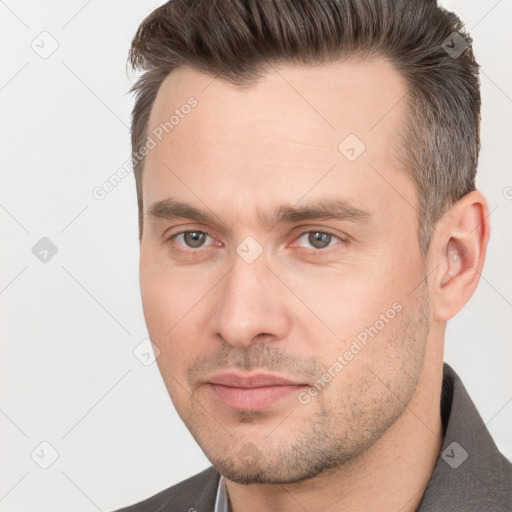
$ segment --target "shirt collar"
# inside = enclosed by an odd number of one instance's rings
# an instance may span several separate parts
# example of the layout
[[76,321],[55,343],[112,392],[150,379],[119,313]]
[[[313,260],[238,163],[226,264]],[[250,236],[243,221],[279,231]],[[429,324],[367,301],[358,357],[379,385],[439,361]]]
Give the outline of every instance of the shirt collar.
[[219,480],[214,510],[214,512],[230,512],[229,501],[225,482],[225,478],[221,475]]

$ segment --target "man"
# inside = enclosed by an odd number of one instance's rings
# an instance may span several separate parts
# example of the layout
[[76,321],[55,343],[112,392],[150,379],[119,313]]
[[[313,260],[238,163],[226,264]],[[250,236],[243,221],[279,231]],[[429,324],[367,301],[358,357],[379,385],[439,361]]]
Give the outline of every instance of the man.
[[145,318],[152,341],[159,351],[158,366],[178,413],[214,467],[124,511],[396,511],[512,511],[512,467],[496,447],[456,373],[442,361],[445,325],[471,298],[482,270],[490,230],[487,201],[474,187],[479,145],[480,100],[477,64],[460,20],[430,0],[174,0],[156,10],[142,23],[131,45],[131,64],[144,72],[135,86],[132,139],[138,197],[141,246],[140,279]]

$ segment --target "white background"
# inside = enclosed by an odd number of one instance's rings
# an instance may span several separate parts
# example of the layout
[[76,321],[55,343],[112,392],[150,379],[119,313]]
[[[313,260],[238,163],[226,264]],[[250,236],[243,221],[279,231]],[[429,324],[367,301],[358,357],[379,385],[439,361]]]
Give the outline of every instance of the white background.
[[[1,345],[0,394],[0,509],[5,512],[70,512],[106,511],[139,501],[210,465],[175,413],[155,364],[147,368],[134,357],[132,350],[147,336],[138,289],[137,207],[133,175],[129,175],[102,202],[92,197],[92,190],[106,181],[128,159],[131,97],[126,93],[133,80],[126,71],[127,50],[138,25],[160,2],[154,1],[7,1],[0,1],[0,119],[1,163],[0,210],[2,244],[0,267]],[[482,70],[483,122],[478,187],[486,194],[491,208],[492,237],[479,289],[466,308],[448,325],[445,359],[458,371],[501,450],[512,459],[512,203],[503,192],[512,185],[512,76],[509,58],[512,47],[512,1],[453,0],[444,4],[461,15],[474,39],[474,49]],[[31,249],[42,237],[48,237],[59,250],[47,264],[38,261]],[[46,50],[53,41],[39,34],[46,30],[58,44],[56,52],[44,60],[30,46],[44,37]],[[30,457],[35,448],[38,462],[50,462],[51,449],[38,446],[45,440],[58,452],[57,461],[44,470]]]

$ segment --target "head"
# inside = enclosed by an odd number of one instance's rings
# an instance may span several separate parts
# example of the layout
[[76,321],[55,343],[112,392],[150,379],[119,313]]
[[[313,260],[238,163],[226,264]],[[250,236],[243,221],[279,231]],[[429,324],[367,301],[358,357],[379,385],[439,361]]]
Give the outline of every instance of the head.
[[138,199],[141,248],[140,278],[144,312],[151,339],[159,349],[158,365],[177,411],[212,463],[227,477],[238,482],[282,483],[304,480],[341,466],[371,448],[401,416],[425,383],[425,364],[442,364],[441,325],[469,300],[478,279],[469,270],[481,268],[488,232],[485,201],[474,188],[478,154],[480,98],[476,64],[470,46],[455,58],[444,49],[455,31],[470,45],[459,19],[429,1],[348,1],[175,0],[154,11],[141,25],[131,45],[131,64],[144,72],[133,87],[136,95],[132,126],[132,142]]

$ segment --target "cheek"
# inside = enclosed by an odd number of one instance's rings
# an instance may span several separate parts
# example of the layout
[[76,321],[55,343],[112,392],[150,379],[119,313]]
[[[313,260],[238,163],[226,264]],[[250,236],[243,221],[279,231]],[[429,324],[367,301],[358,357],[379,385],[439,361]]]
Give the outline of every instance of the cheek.
[[163,377],[168,385],[175,387],[170,376],[166,372],[179,379],[180,383],[186,387],[185,372],[190,364],[207,349],[206,340],[205,319],[210,317],[204,312],[209,303],[207,293],[211,286],[210,281],[205,277],[194,273],[189,269],[172,268],[161,256],[141,251],[140,266],[140,286],[144,315],[150,338],[160,351],[157,361],[161,369]]
[[[397,355],[392,345],[398,345],[397,330],[404,319],[403,310],[409,312],[411,301],[415,300],[414,294],[410,294],[411,290],[421,282],[424,273],[419,258],[406,261],[404,268],[399,265],[398,249],[392,254],[389,247],[377,250],[367,257],[349,260],[348,257],[343,265],[336,268],[326,269],[313,268],[303,272],[290,272],[287,278],[287,282],[314,316],[305,311],[298,323],[307,335],[309,348],[316,354],[321,354],[322,361],[328,367],[336,361],[337,356],[348,352],[358,352],[357,346],[350,348],[353,341],[357,339],[365,355],[346,353],[349,358],[357,359],[360,363],[350,364],[353,369],[366,362],[396,357],[400,358],[401,350],[396,346]],[[377,342],[387,339],[385,343]]]
[[[375,271],[375,265],[345,264],[335,269],[322,269],[314,268],[307,272],[295,272],[287,277],[287,282],[304,304],[300,309],[304,312],[298,317],[305,319],[310,327],[316,326],[316,340],[319,345],[317,349],[324,353],[328,345],[325,336],[336,341],[331,350],[339,350],[361,331],[370,326],[400,298],[399,289],[390,272]],[[308,311],[315,313],[310,315]]]
[[[140,269],[140,288],[144,315],[147,327],[151,339],[161,352],[157,361],[170,371],[181,358],[179,352],[180,327],[187,325],[185,321],[180,321],[186,314],[186,306],[188,302],[186,295],[186,290],[181,289],[180,284],[176,279],[172,279],[171,273],[165,267],[158,262],[158,258],[153,258],[141,250]],[[163,377],[167,380],[164,372]]]
[[187,387],[186,374],[190,358],[190,334],[185,331],[189,324],[182,305],[184,301],[183,294],[176,294],[176,287],[172,285],[173,281],[164,279],[153,269],[144,269],[141,273],[141,292],[145,319],[150,339],[160,352],[156,360],[158,367],[171,399],[179,411],[185,407],[187,402],[187,397],[184,391]]
[[172,320],[173,304],[171,299],[174,295],[169,288],[170,282],[166,278],[159,265],[155,264],[155,260],[142,251],[140,261],[140,272],[139,276],[142,302],[145,320],[153,342],[156,343],[172,325]]
[[140,260],[140,286],[145,318],[149,328],[160,337],[164,335],[186,315],[193,306],[201,292],[200,283],[190,281],[190,271],[184,271],[169,264],[164,252],[159,249],[142,248]]

